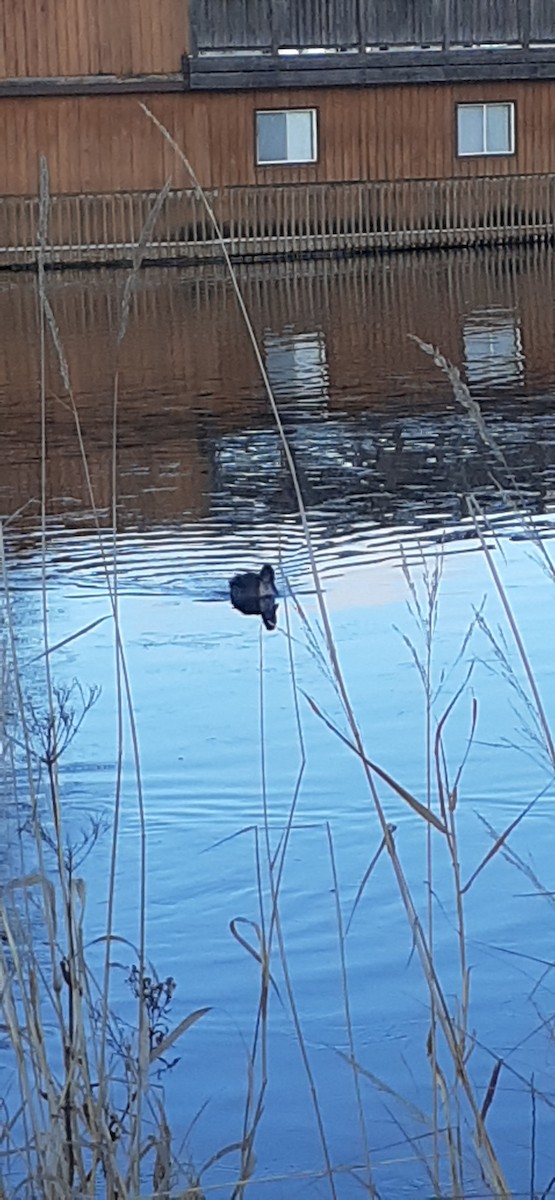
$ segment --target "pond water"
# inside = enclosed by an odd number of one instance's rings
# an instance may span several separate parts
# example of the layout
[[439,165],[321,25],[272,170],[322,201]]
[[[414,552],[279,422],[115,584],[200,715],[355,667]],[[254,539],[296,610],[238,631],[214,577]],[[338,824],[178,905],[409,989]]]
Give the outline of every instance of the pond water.
[[[60,765],[68,834],[77,838],[89,812],[113,812],[117,758],[117,699],[106,569],[117,572],[119,611],[137,729],[146,824],[148,953],[160,975],[175,977],[174,1019],[207,1004],[212,1010],[180,1041],[180,1064],[161,1079],[183,1161],[200,1165],[241,1137],[261,969],[234,931],[258,951],[252,922],[269,922],[268,854],[278,853],[288,821],[292,822],[280,886],[280,918],[291,992],[273,932],[267,1085],[256,1147],[253,1197],[331,1196],[315,1111],[316,1096],[340,1200],[364,1194],[367,1177],[345,1011],[337,905],[348,928],[344,941],[353,1039],[374,1180],[382,1196],[430,1195],[432,1081],[428,1056],[429,998],[394,874],[383,852],[354,903],[383,837],[361,763],[309,706],[307,695],[341,732],[349,731],[329,670],[307,550],[285,457],[231,286],[220,268],[146,270],[137,277],[125,338],[116,348],[126,274],[106,271],[50,275],[47,288],[67,360],[96,510],[96,527],[74,420],[51,346],[47,362],[47,519],[44,561],[40,536],[41,452],[38,336],[34,279],[26,275],[0,277],[0,507],[5,516],[12,611],[27,694],[42,704],[42,577],[46,579],[54,681],[103,689]],[[555,1050],[552,1021],[553,771],[541,742],[527,683],[491,572],[492,561],[503,580],[549,719],[555,717],[552,551],[555,491],[554,261],[550,252],[505,251],[493,254],[413,255],[366,260],[244,267],[238,274],[294,458],[341,667],[368,757],[427,804],[426,700],[415,657],[426,660],[425,636],[416,614],[438,575],[439,591],[431,663],[435,719],[464,688],[445,730],[451,781],[466,751],[476,700],[477,730],[458,788],[457,816],[463,882],[530,801],[538,800],[465,894],[473,1054],[469,1069],[481,1105],[496,1061],[504,1060],[486,1124],[512,1191],[529,1195],[532,1158],[538,1196],[551,1180]],[[140,814],[129,722],[125,728],[116,930],[138,941]],[[460,979],[453,881],[442,835],[432,832],[434,955],[449,1010],[456,1013]],[[416,907],[427,928],[427,822],[396,792],[379,780],[379,794]],[[228,578],[267,561],[275,565],[281,597],[275,634],[230,608]],[[88,934],[103,932],[110,837],[104,836],[86,862]],[[458,368],[480,407],[487,434],[455,398],[450,380],[410,338],[433,343]],[[231,1196],[237,1154],[224,1156],[203,1177],[206,1197]],[[112,530],[112,409],[118,369],[117,531]],[[469,1142],[465,1195],[486,1194]],[[469,496],[489,521],[482,541],[469,514]],[[122,985],[120,1010],[131,1017],[131,997]],[[5,852],[0,859],[3,882],[14,868]]]

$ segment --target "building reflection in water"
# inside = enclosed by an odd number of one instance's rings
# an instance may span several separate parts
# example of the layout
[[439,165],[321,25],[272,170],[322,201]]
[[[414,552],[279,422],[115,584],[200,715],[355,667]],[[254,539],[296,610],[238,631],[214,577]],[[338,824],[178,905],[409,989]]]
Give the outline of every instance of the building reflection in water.
[[[241,268],[240,281],[294,455],[307,508],[327,538],[360,527],[448,525],[464,519],[469,490],[493,513],[500,507],[499,489],[491,475],[500,468],[466,413],[457,408],[448,381],[410,339],[411,332],[436,345],[461,368],[509,467],[537,513],[552,504],[555,466],[552,331],[555,279],[552,255],[532,251],[393,256],[362,260]],[[139,277],[119,362],[118,444],[118,523],[120,531],[204,526],[213,536],[238,527],[260,529],[296,512],[295,498],[259,372],[229,281],[221,269],[146,269]],[[49,293],[68,361],[97,507],[107,529],[111,521],[111,440],[116,339],[126,273],[102,271],[49,276]],[[34,278],[5,276],[0,289],[0,321],[4,334],[0,351],[1,455],[0,503],[4,514],[13,513],[40,496],[40,429],[38,337]],[[90,507],[73,417],[64,396],[54,352],[50,346],[47,367],[48,500],[53,529],[83,531]],[[33,506],[10,527],[32,541],[39,520]]]
[[322,330],[296,334],[290,327],[278,333],[265,331],[263,339],[264,360],[269,380],[276,399],[289,401],[288,412],[291,418],[294,403],[298,404],[299,416],[303,421],[326,416],[329,396],[329,380],[325,336]]
[[484,385],[490,388],[518,385],[524,381],[524,359],[520,326],[518,316],[514,311],[499,309],[472,312],[464,321],[463,332],[465,374],[469,385]]

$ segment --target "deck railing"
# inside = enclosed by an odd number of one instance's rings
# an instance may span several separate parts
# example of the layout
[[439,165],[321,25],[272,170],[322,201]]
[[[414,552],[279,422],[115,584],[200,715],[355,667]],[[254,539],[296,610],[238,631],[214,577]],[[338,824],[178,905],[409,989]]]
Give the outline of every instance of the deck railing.
[[[552,240],[555,220],[555,174],[466,179],[397,181],[223,188],[207,192],[231,257],[237,260],[254,258],[455,246]],[[52,265],[130,261],[156,194],[149,192],[52,196],[50,204],[47,262]],[[199,194],[193,190],[171,191],[159,216],[145,254],[149,261],[222,259],[221,250]],[[37,261],[38,201],[30,198],[8,197],[0,199],[0,267],[31,266]]]
[[414,0],[399,4],[384,0],[233,0],[189,0],[191,31],[191,50],[193,54],[232,52],[276,54],[279,50],[320,48],[340,51],[429,46],[447,49],[452,46],[511,45],[527,47],[531,44],[553,43],[555,39],[555,20],[552,0]]

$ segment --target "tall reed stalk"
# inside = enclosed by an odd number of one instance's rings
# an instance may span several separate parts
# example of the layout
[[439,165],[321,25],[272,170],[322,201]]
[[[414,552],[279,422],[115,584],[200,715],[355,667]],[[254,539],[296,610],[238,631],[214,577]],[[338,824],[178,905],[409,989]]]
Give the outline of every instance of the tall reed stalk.
[[[149,1033],[149,992],[145,983],[148,965],[151,987],[159,987],[155,970],[148,964],[146,941],[146,827],[137,732],[118,604],[116,571],[107,557],[69,366],[48,294],[47,274],[49,195],[47,163],[41,158],[37,275],[40,381],[41,474],[42,652],[38,660],[43,671],[44,709],[29,706],[25,696],[25,672],[21,667],[2,527],[0,541],[8,667],[3,678],[3,696],[13,696],[18,740],[23,749],[30,814],[20,821],[28,841],[26,853],[35,857],[36,869],[16,877],[0,899],[0,1010],[16,1068],[16,1106],[8,1127],[14,1195],[22,1192],[39,1200],[60,1200],[104,1194],[110,1200],[138,1197],[149,1168],[154,1196],[167,1197],[173,1170],[170,1129],[162,1106],[151,1090],[150,1069],[208,1009],[195,1010],[154,1042]],[[99,989],[92,974],[84,936],[86,889],[79,869],[101,832],[94,820],[79,846],[72,845],[65,827],[59,787],[64,753],[97,695],[79,689],[59,689],[54,682],[55,647],[50,641],[47,575],[48,472],[47,405],[65,403],[72,413],[89,504],[101,556],[114,633],[118,738],[117,769],[110,870],[103,982]],[[131,732],[140,830],[140,889],[138,946],[128,946],[136,959],[137,1028],[134,1035],[124,1035],[111,1009],[113,927],[119,822],[124,715]],[[168,191],[167,184],[154,204],[138,244],[122,300],[118,350],[125,335],[133,287],[150,234]],[[47,340],[51,340],[64,394],[51,401],[47,385]],[[115,536],[117,504],[116,479],[118,364],[114,381],[113,426],[112,516]],[[14,794],[20,766],[12,756]],[[149,1130],[144,1130],[143,1112],[147,1106]],[[87,626],[62,643],[88,632]],[[47,950],[46,961],[40,948],[44,940]]]
[[[470,986],[465,907],[469,887],[496,854],[504,852],[516,821],[499,835],[467,881],[463,882],[457,818],[464,768],[477,728],[477,704],[472,701],[466,752],[454,772],[449,766],[445,734],[452,714],[465,695],[469,676],[438,716],[439,694],[434,682],[434,652],[442,561],[424,571],[424,601],[408,569],[406,577],[422,648],[409,643],[424,689],[425,796],[422,802],[368,752],[352,705],[329,613],[295,462],[243,295],[212,208],[182,148],[144,103],[141,107],[185,167],[202,200],[220,246],[293,483],[323,634],[323,656],[341,706],[344,729],[332,721],[299,684],[290,608],[316,640],[299,599],[285,598],[287,649],[300,760],[287,819],[277,847],[272,846],[267,793],[267,730],[263,641],[260,645],[260,760],[263,821],[255,836],[258,920],[231,922],[231,933],[258,963],[259,978],[245,1102],[236,1142],[218,1149],[191,1178],[187,1192],[174,1191],[175,1160],[170,1121],[150,1085],[150,1069],[209,1009],[193,1011],[153,1046],[149,1033],[149,1003],[144,984],[149,959],[146,934],[147,892],[147,836],[138,735],[118,597],[117,476],[120,349],[125,337],[134,288],[151,232],[166,198],[171,181],[161,189],[141,234],[123,294],[117,340],[112,410],[112,558],[107,555],[69,366],[49,296],[47,278],[49,191],[46,160],[41,160],[37,299],[40,363],[41,483],[41,591],[45,706],[42,714],[31,711],[26,700],[2,529],[0,525],[0,555],[5,601],[7,672],[2,686],[13,693],[21,750],[13,775],[24,768],[31,816],[25,821],[33,847],[34,869],[23,869],[0,900],[0,1012],[15,1064],[17,1104],[3,1139],[15,1168],[16,1191],[43,1200],[68,1200],[105,1194],[108,1200],[137,1200],[148,1176],[152,1197],[203,1200],[210,1190],[204,1176],[226,1156],[235,1153],[239,1167],[230,1200],[256,1195],[256,1145],[269,1085],[269,1019],[276,954],[311,1100],[322,1153],[321,1180],[333,1200],[341,1200],[341,1188],[288,956],[281,916],[283,878],[306,762],[303,720],[309,712],[354,754],[364,775],[380,841],[356,895],[354,913],[379,857],[386,854],[427,990],[429,1026],[426,1050],[431,1076],[431,1154],[425,1165],[434,1195],[461,1200],[467,1187],[467,1127],[471,1132],[478,1169],[488,1193],[504,1199],[511,1193],[487,1123],[503,1064],[495,1060],[484,1096],[470,1073]],[[81,851],[67,843],[60,786],[64,750],[94,701],[94,692],[66,693],[56,687],[49,623],[47,569],[48,483],[48,418],[47,342],[54,348],[65,403],[71,410],[90,509],[100,551],[114,640],[117,739],[116,774],[101,982],[92,976],[84,934],[86,890],[79,866],[100,832],[93,824]],[[123,1035],[112,1009],[112,958],[121,803],[124,729],[130,729],[140,833],[139,906],[136,953],[137,1017],[133,1034]],[[326,836],[333,890],[346,1039],[363,1161],[356,1179],[367,1196],[380,1197],[361,1082],[371,1075],[359,1059],[349,986],[348,943],[332,829],[327,825]],[[435,938],[435,860],[440,849],[448,858],[456,922],[454,949],[458,964],[458,996],[448,999],[437,961]],[[421,916],[382,797],[385,792],[410,809],[425,831],[427,900]],[[551,766],[555,768],[555,750],[547,714],[526,649],[471,497],[478,535],[518,653]],[[450,375],[457,395],[487,441],[490,435],[459,377]],[[37,951],[36,926],[47,944],[45,955]],[[442,369],[450,369],[438,352],[424,345]]]

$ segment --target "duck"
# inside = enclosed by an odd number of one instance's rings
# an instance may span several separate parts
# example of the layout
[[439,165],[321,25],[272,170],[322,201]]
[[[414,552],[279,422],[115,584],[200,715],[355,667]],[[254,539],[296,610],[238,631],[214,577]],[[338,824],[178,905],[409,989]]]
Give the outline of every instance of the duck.
[[260,615],[266,629],[275,630],[277,623],[277,605],[276,601],[278,594],[275,582],[275,574],[273,568],[270,564],[264,564],[259,572],[249,571],[237,574],[230,580],[230,595],[232,606],[245,615]]

